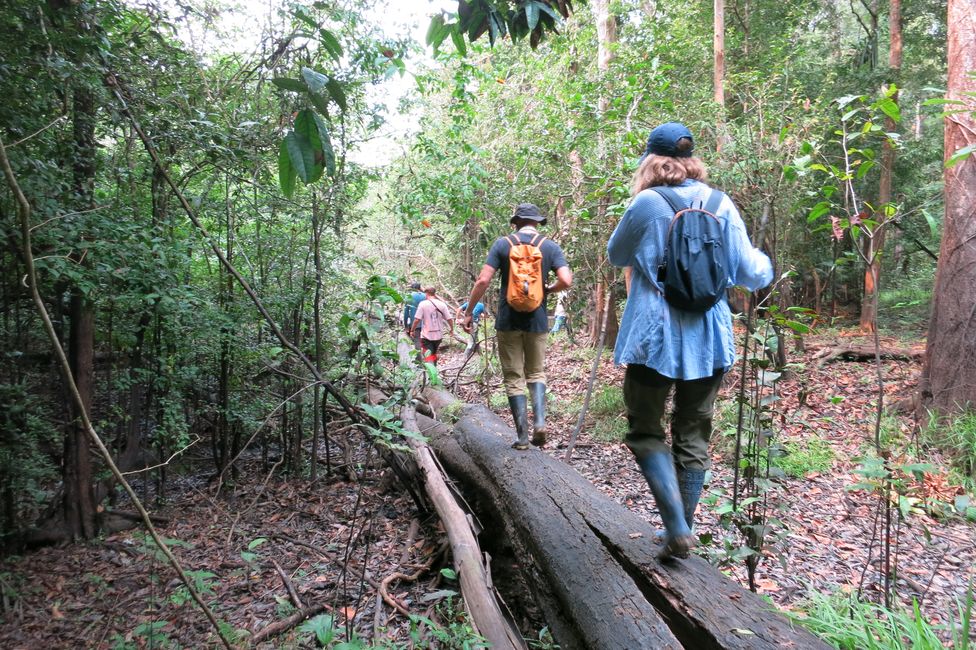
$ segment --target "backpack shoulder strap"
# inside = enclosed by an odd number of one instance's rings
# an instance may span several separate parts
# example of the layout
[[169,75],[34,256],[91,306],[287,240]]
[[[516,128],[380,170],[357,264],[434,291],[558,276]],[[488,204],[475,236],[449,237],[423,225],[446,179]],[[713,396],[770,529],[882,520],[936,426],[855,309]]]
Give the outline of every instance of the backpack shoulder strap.
[[725,195],[722,191],[712,188],[708,199],[704,207],[705,211],[717,216],[717,212]]
[[541,248],[542,245],[546,239],[546,237],[538,233],[533,237],[530,243],[533,246]]
[[682,199],[676,192],[669,187],[664,186],[649,188],[664,198],[672,209],[675,214],[686,208]]
[[506,236],[506,238],[509,242],[511,247],[513,247],[521,245],[521,242],[516,234],[511,234]]

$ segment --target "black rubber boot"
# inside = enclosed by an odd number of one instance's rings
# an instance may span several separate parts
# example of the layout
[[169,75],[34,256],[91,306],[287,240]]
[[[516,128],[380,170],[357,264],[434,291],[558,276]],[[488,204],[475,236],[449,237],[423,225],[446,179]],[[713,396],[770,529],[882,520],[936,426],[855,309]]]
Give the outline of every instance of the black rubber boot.
[[703,487],[705,475],[705,471],[696,469],[677,469],[677,479],[679,490],[681,494],[685,519],[689,529],[694,529],[694,517]]
[[534,446],[543,447],[546,443],[546,424],[545,420],[546,398],[546,384],[539,382],[527,383],[532,402],[533,418],[533,430],[531,442]]
[[527,399],[525,395],[508,396],[510,409],[514,420],[516,432],[518,437],[512,447],[518,450],[525,450],[529,448],[528,427]]
[[650,453],[639,461],[639,466],[647,481],[653,495],[667,532],[664,544],[658,555],[659,559],[666,560],[672,557],[687,557],[690,549],[694,546],[694,540],[686,520],[671,453],[666,451],[658,451]]

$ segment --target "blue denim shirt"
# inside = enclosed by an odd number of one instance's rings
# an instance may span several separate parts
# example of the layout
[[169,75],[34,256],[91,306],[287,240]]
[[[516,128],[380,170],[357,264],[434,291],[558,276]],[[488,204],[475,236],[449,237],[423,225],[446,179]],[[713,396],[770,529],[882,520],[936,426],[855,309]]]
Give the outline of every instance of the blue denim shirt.
[[[692,380],[711,376],[716,369],[731,367],[736,360],[731,314],[726,300],[721,300],[704,314],[674,309],[664,299],[662,286],[657,281],[657,269],[662,260],[667,232],[673,213],[665,199],[655,192],[645,189],[633,199],[608,242],[608,258],[617,267],[632,267],[631,287],[617,338],[614,357],[617,364],[643,364],[670,378]],[[752,291],[766,286],[772,281],[773,272],[769,257],[751,245],[744,223],[732,201],[726,196],[721,203],[717,214],[724,228],[730,273],[729,286],[741,286]],[[694,200],[707,200],[711,188],[702,183],[690,179],[673,188],[689,205]]]

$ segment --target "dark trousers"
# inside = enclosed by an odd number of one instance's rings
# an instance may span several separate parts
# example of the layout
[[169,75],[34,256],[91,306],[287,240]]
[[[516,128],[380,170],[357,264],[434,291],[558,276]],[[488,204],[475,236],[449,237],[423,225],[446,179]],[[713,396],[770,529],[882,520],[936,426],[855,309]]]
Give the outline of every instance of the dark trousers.
[[[624,397],[630,429],[624,441],[639,461],[654,451],[669,451],[673,454],[676,466],[680,468],[706,470],[710,464],[708,446],[711,434],[714,403],[725,371],[717,370],[711,377],[687,381],[668,378],[645,365],[627,365],[623,388]],[[666,401],[674,387],[674,406],[671,419],[672,448],[667,448],[666,431],[662,424],[665,415]]]
[[421,348],[424,353],[425,359],[431,361],[436,365],[437,356],[437,352],[442,340],[443,339],[433,340],[421,338]]

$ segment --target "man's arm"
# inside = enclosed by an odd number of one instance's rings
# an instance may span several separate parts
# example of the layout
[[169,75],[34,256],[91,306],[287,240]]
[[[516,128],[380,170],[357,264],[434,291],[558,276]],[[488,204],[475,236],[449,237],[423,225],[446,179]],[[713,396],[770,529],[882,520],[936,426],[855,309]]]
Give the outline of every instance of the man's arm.
[[496,269],[488,264],[484,264],[478,277],[471,291],[461,323],[462,328],[467,332],[471,331],[472,314],[474,307],[481,300],[490,284]]
[[557,280],[546,288],[547,293],[553,293],[563,291],[569,289],[572,284],[573,276],[572,272],[568,266],[562,266],[555,270]]

